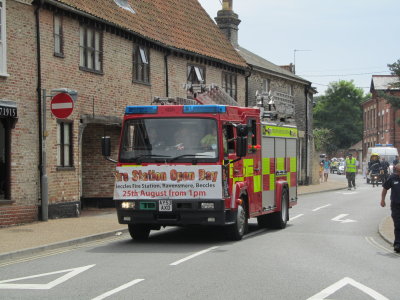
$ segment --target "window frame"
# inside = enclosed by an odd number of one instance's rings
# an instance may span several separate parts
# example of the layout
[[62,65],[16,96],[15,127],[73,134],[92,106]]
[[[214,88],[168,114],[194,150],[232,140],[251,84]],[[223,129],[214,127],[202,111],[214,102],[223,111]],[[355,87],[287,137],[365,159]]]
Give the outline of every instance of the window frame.
[[237,100],[237,76],[235,73],[227,72],[222,72],[222,89],[229,95],[234,99]]
[[[54,48],[54,56],[60,57],[64,57],[64,42],[63,37],[64,39],[63,32],[63,18],[62,16],[58,14],[54,14],[53,19],[53,28]],[[60,20],[59,21],[59,31],[57,34],[56,27],[56,19]],[[60,51],[58,52],[56,51],[58,45]],[[59,43],[59,45],[56,44]],[[57,38],[58,36],[58,40]]]
[[[79,65],[80,70],[87,71],[99,74],[103,74],[103,31],[99,30],[92,26],[81,24],[79,31],[79,41],[80,57],[80,61]],[[96,63],[100,64],[99,68],[96,67]],[[92,56],[89,60],[88,58],[90,54]],[[97,41],[96,36],[99,36]],[[95,59],[98,58],[98,61]]]
[[6,77],[10,75],[7,72],[7,46],[6,25],[6,0],[0,0],[0,76]]
[[[57,168],[63,168],[61,169],[69,168],[73,168],[74,166],[73,153],[73,122],[71,121],[67,121],[61,120],[63,121],[57,121],[57,137],[56,141],[57,153]],[[68,144],[65,143],[65,126],[67,125],[69,129],[69,137]],[[65,148],[67,145],[69,153],[68,154],[69,164],[66,164],[65,159]]]
[[134,45],[133,49],[132,60],[133,67],[132,68],[132,81],[138,83],[146,84],[150,85],[150,52],[149,48],[141,45]]

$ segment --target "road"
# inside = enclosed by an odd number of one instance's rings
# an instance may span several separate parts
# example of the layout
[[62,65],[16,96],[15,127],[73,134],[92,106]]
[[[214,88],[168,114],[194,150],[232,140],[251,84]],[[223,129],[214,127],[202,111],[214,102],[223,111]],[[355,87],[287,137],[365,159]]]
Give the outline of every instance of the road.
[[379,208],[379,197],[381,189],[359,182],[359,189],[350,191],[345,190],[300,196],[298,205],[290,211],[291,220],[285,230],[258,229],[255,221],[251,221],[249,234],[240,242],[230,242],[224,239],[223,231],[216,229],[201,230],[195,229],[169,228],[152,233],[149,242],[133,242],[128,235],[66,249],[0,265],[0,299],[286,299],[399,299],[398,281],[399,277],[400,255],[393,253],[392,249],[377,233],[378,224],[383,217],[389,214],[389,208]]

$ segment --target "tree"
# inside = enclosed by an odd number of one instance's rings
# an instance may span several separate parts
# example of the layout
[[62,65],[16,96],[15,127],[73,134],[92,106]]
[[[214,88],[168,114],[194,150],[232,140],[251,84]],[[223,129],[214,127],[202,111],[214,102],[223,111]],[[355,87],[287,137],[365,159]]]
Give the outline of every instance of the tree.
[[[400,97],[398,97],[386,92],[379,92],[378,95],[386,100],[395,110],[400,109]],[[396,75],[399,79],[399,82],[396,82],[391,84],[391,88],[399,89],[400,87],[400,59],[398,60],[392,64],[388,64],[388,66],[390,70],[392,75]],[[400,124],[400,120],[396,120],[398,124],[399,122]]]
[[330,83],[325,95],[318,97],[316,106],[315,106],[313,111],[314,121],[314,128],[325,128],[330,130],[333,134],[330,149],[345,149],[361,140],[362,136],[362,114],[361,103],[365,101],[368,96],[364,96],[363,89],[355,87],[353,81],[342,81]]
[[313,131],[315,149],[320,152],[321,151],[328,152],[326,153],[331,153],[335,151],[336,150],[333,146],[332,142],[333,138],[333,133],[330,129],[324,128],[314,128]]

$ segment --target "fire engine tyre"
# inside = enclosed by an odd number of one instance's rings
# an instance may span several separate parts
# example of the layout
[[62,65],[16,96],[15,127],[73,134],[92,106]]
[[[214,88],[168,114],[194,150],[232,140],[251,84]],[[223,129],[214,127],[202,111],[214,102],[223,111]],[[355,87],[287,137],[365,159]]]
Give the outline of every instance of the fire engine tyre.
[[[237,241],[241,240],[244,235],[247,231],[248,227],[248,219],[247,219],[245,207],[243,205],[239,205],[238,207],[236,219],[234,224],[230,225],[227,229],[228,231],[228,235],[230,240]],[[244,201],[243,204],[245,203]]]
[[150,228],[148,225],[144,224],[128,224],[128,229],[132,239],[140,241],[147,240],[149,237],[150,232]]
[[281,211],[266,215],[264,215],[257,217],[258,225],[263,228],[283,229],[285,228],[289,219],[289,216],[288,193],[287,189],[283,189],[281,197]]
[[281,210],[270,215],[271,219],[270,220],[270,228],[279,229],[284,229],[286,226],[289,219],[289,213],[288,194],[288,190],[284,188],[282,191],[281,198]]

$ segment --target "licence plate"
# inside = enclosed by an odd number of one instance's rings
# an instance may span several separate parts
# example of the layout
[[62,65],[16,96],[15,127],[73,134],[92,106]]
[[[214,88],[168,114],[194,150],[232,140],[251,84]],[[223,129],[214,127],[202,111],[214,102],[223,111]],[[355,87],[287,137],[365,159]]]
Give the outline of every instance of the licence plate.
[[160,200],[159,203],[159,211],[172,211],[172,200]]

